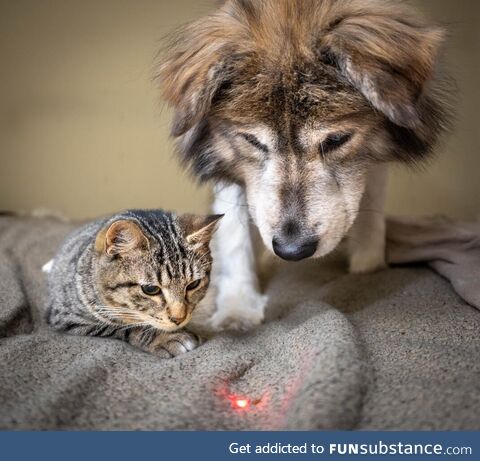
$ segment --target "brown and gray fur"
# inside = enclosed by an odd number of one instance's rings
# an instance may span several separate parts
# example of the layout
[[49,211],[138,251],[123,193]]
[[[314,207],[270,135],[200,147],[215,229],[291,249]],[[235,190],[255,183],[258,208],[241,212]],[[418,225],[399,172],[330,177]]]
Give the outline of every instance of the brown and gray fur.
[[[444,84],[437,71],[437,61],[444,37],[443,29],[427,22],[404,2],[378,0],[228,0],[212,13],[182,28],[171,37],[158,77],[164,98],[176,110],[172,133],[178,140],[178,150],[183,163],[202,181],[238,185],[244,192],[249,213],[267,247],[285,259],[299,259],[322,256],[333,250],[356,221],[371,170],[390,161],[418,164],[429,156],[448,119],[449,111],[444,99]],[[381,244],[374,262],[357,267],[381,266],[385,262]]]
[[[174,356],[188,351],[199,345],[196,336],[184,329],[190,320],[194,309],[206,294],[209,285],[212,260],[208,244],[220,216],[177,215],[159,210],[130,210],[110,217],[98,220],[84,226],[68,237],[56,255],[48,278],[49,294],[48,322],[56,329],[67,333],[121,339],[146,351],[164,356]],[[146,288],[155,294],[145,294]]]

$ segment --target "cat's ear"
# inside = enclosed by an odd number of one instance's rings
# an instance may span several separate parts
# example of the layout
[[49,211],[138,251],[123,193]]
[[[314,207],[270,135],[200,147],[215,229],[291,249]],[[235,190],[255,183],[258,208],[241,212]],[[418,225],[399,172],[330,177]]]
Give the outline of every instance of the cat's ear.
[[111,224],[108,228],[104,229],[98,233],[95,244],[95,247],[97,251],[103,252],[110,256],[118,255],[122,256],[135,249],[148,247],[148,240],[138,225],[132,221],[128,220],[118,220]]
[[184,231],[187,242],[191,244],[200,244],[204,245],[209,243],[217,227],[219,221],[223,218],[224,214],[208,215],[206,216],[189,214],[185,214],[179,217],[179,221],[180,225]]

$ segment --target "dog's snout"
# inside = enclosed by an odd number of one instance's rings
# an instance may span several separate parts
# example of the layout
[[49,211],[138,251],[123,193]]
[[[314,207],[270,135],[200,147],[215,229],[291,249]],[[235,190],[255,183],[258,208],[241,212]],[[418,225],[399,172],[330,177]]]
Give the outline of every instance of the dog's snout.
[[307,258],[313,255],[317,249],[318,241],[317,237],[302,237],[299,231],[298,227],[294,226],[290,223],[284,227],[282,235],[274,237],[272,241],[273,250],[277,255],[283,259],[291,261],[296,261]]

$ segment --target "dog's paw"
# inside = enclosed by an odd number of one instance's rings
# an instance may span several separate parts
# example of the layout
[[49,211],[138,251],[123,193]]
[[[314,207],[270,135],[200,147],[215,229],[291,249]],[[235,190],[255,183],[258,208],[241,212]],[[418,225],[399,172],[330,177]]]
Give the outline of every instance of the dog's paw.
[[368,273],[378,271],[387,267],[384,248],[382,246],[378,248],[365,250],[358,250],[350,255],[349,270],[350,273]]
[[182,331],[171,334],[161,346],[159,351],[161,355],[165,351],[173,357],[189,352],[193,350],[199,346],[201,342],[199,338],[195,335],[187,331]]
[[229,330],[246,331],[251,329],[258,325],[263,321],[264,315],[264,310],[268,299],[267,295],[263,295],[251,287],[243,288],[238,287],[236,291],[226,291],[220,290],[216,301],[217,309],[216,313],[212,316],[211,323],[212,327],[216,330]]

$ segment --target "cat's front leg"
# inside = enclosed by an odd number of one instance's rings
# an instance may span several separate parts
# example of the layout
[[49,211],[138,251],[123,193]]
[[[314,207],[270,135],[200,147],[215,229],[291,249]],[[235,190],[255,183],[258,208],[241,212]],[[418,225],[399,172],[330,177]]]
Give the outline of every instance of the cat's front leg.
[[247,207],[244,193],[241,187],[234,185],[217,187],[215,191],[214,212],[225,214],[214,238],[214,246],[213,250],[214,270],[212,280],[218,292],[216,300],[216,311],[211,320],[214,329],[224,329],[247,330],[261,323],[263,319],[267,296],[260,294],[256,268],[256,260],[254,247],[250,230],[250,218]]
[[128,342],[132,345],[152,354],[159,356],[163,358],[174,357],[192,351],[200,345],[200,339],[194,334],[186,330],[182,330],[175,332],[163,332],[157,331],[152,333],[150,330],[145,330],[139,329],[131,333],[128,337]]
[[171,333],[166,336],[157,344],[152,344],[156,352],[159,348],[165,350],[173,357],[192,351],[200,345],[200,340],[197,336],[192,333],[184,330],[173,333]]

